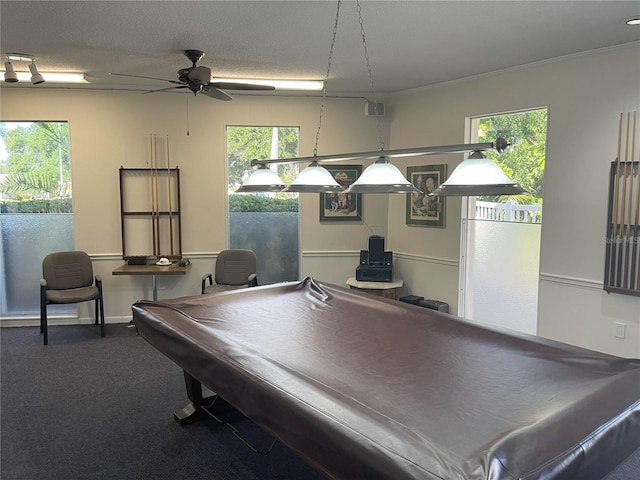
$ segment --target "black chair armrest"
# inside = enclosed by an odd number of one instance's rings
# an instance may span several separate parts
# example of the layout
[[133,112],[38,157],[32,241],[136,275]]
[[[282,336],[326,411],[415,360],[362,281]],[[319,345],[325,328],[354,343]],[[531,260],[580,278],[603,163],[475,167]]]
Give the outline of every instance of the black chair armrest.
[[254,287],[258,285],[257,280],[257,274],[253,273],[248,278],[248,286],[250,287]]
[[201,294],[205,294],[205,288],[207,287],[206,282],[207,278],[209,281],[209,285],[213,285],[213,277],[212,273],[208,273],[204,275],[203,274],[201,281]]

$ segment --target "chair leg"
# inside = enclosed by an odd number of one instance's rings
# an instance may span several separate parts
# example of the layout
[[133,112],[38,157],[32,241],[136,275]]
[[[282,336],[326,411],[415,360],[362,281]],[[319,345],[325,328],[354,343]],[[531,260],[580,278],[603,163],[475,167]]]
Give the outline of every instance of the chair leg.
[[48,345],[48,337],[47,314],[47,307],[46,288],[41,282],[40,291],[40,333],[44,335],[44,345]]
[[[101,330],[101,337],[105,337],[106,332],[105,331],[105,329],[104,306],[102,296],[100,296],[96,301],[96,308],[98,305],[98,301],[99,303],[100,318]],[[96,323],[97,321],[97,311],[96,309]]]
[[41,335],[43,332],[44,336],[44,345],[48,345],[48,334],[47,315],[46,304],[41,304],[41,312],[40,325]]

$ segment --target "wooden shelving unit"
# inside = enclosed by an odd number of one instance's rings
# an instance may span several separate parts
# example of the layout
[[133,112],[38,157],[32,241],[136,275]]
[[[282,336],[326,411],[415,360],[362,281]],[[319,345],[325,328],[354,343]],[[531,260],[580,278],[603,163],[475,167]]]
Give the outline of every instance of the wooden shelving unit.
[[122,246],[123,260],[144,256],[155,258],[165,257],[172,260],[182,259],[180,180],[180,168],[128,168],[120,167],[119,172]]

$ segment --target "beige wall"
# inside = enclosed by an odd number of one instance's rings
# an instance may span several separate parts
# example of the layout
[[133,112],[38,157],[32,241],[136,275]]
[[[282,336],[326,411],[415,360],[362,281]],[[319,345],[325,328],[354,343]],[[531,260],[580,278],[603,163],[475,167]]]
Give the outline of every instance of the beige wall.
[[[616,156],[619,113],[640,109],[640,45],[635,45],[403,94],[386,100],[388,113],[383,119],[383,129],[389,149],[465,142],[465,118],[541,106],[549,106],[549,128],[542,241],[538,332],[543,336],[623,356],[640,357],[640,298],[602,292],[609,164]],[[149,133],[170,136],[172,161],[180,165],[182,178],[183,253],[192,260],[193,270],[185,277],[159,279],[160,298],[198,293],[201,274],[212,269],[215,254],[226,246],[226,186],[224,128],[226,124],[297,125],[301,126],[301,155],[312,155],[319,110],[319,98],[236,96],[232,103],[189,97],[189,136],[187,136],[186,96],[175,94],[142,95],[138,93],[43,90],[35,88],[2,88],[1,120],[66,120],[70,121],[77,248],[89,251],[105,281],[107,301],[106,312],[111,322],[127,320],[132,301],[150,296],[150,282],[148,278],[113,277],[110,272],[122,263],[119,222],[118,167],[146,166]],[[446,301],[456,310],[457,302],[461,199],[447,199],[447,223],[444,229],[406,226],[404,195],[364,195],[362,224],[319,224],[318,195],[304,194],[301,200],[301,274],[342,285],[353,272],[370,233],[387,237],[387,249],[394,251],[397,276],[406,282],[401,294],[413,293]],[[375,149],[379,145],[375,117],[365,117],[362,99],[329,99],[325,112],[318,154]],[[462,154],[404,159],[397,166],[448,163],[449,173],[462,159]],[[626,340],[613,339],[613,322],[627,322]],[[91,312],[81,311],[82,321],[88,321]]]
[[[640,105],[640,45],[623,47],[441,86],[395,97],[390,102],[392,148],[399,148],[425,144],[461,143],[465,141],[465,121],[467,117],[545,106],[549,108],[548,138],[544,198],[544,218],[542,227],[538,331],[539,335],[623,356],[640,357],[640,298],[603,292],[609,165],[617,156],[618,124],[620,113],[638,110]],[[404,223],[404,198],[392,195],[389,200],[388,247],[407,259],[398,264],[400,276],[410,280],[411,293],[440,299],[457,306],[461,199],[452,197],[447,200],[447,225],[445,229],[410,227]],[[406,160],[404,166],[446,162],[450,173],[462,159],[462,154]],[[616,320],[627,323],[626,340],[613,339],[613,327]]]
[[[301,156],[313,155],[321,99],[303,97],[235,96],[232,102],[215,101],[208,98],[173,94],[144,95],[132,92],[45,89],[31,88],[2,88],[1,120],[69,120],[74,198],[75,246],[93,256],[96,273],[103,276],[106,301],[106,314],[110,321],[129,320],[131,302],[152,296],[150,277],[111,276],[111,271],[122,264],[118,167],[149,167],[149,135],[169,136],[171,164],[181,169],[181,191],[183,255],[192,260],[193,267],[186,277],[158,277],[159,298],[174,297],[199,293],[201,275],[212,270],[216,253],[227,247],[225,125],[266,125],[301,126]],[[386,196],[378,196],[363,204],[363,214],[366,224],[319,224],[318,194],[303,194],[301,201],[302,274],[342,284],[358,263],[357,252],[366,245],[370,225],[377,233],[384,234],[386,230]],[[377,149],[379,138],[374,117],[365,117],[363,99],[327,99],[317,154]],[[88,303],[80,309],[81,321],[88,321],[91,314]],[[383,130],[388,136],[388,125],[383,124]]]

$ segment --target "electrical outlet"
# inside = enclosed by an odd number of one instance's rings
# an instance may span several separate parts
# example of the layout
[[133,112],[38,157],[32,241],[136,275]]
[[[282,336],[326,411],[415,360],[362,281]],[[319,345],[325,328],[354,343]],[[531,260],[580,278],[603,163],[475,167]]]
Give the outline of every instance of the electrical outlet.
[[614,327],[614,337],[617,338],[624,339],[625,337],[626,324],[621,322],[615,322]]

